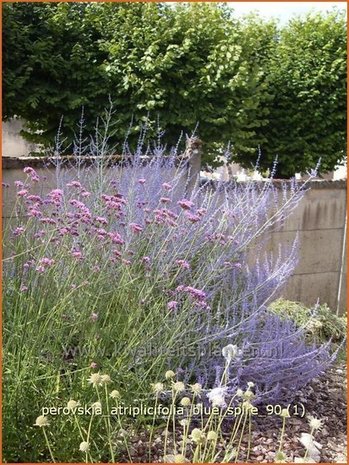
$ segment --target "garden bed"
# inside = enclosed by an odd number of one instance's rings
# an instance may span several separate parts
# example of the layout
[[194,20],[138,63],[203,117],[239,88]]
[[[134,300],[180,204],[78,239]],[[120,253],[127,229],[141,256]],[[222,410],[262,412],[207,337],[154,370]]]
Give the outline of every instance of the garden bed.
[[[346,391],[347,380],[346,375],[346,364],[342,363],[333,367],[327,373],[316,379],[300,390],[294,402],[300,402],[304,404],[307,414],[320,418],[323,422],[323,427],[316,433],[316,440],[321,446],[321,463],[347,463],[347,446]],[[279,442],[282,422],[280,417],[274,416],[255,417],[252,434],[252,446],[248,463],[274,463],[276,452]],[[287,457],[287,462],[294,462],[296,458],[303,458],[306,449],[299,440],[301,433],[307,433],[309,429],[308,416],[302,417],[292,417],[287,420],[287,426],[283,444],[283,450]],[[130,436],[130,449],[134,463],[148,463],[149,435],[143,432]],[[151,462],[158,463],[163,463],[164,429],[160,429],[152,440],[152,449]],[[183,437],[179,427],[176,434],[178,448],[180,448]],[[242,452],[247,449],[248,435],[245,435],[242,446]],[[121,460],[127,464],[130,460],[126,454]],[[170,432],[169,445],[174,442]],[[224,441],[222,441],[218,448],[224,449]]]
[[[342,439],[336,431],[344,427],[334,416],[344,412],[342,394],[328,377],[315,381],[336,361],[338,353],[330,340],[312,332],[320,326],[312,312],[301,321],[287,317],[281,302],[281,313],[269,311],[268,307],[294,270],[297,254],[297,242],[274,255],[263,253],[270,232],[297,208],[308,183],[284,183],[282,191],[271,182],[262,184],[202,186],[175,158],[155,156],[145,164],[139,156],[123,167],[98,164],[67,172],[56,167],[55,188],[41,188],[46,179],[32,167],[25,167],[23,179],[15,182],[16,200],[12,217],[5,230],[6,256],[4,260],[4,387],[5,460],[11,462],[61,461],[112,462],[186,461],[201,462],[278,461],[300,459],[301,449],[312,457],[313,440],[324,440],[323,458],[332,459]],[[120,402],[181,407],[182,413],[128,415],[110,412],[110,405],[118,406]],[[314,419],[289,417],[288,406],[296,396]],[[254,409],[271,405],[273,416],[254,416]],[[341,345],[343,321],[335,325],[337,341]],[[200,404],[209,410],[208,415],[194,414],[193,409]],[[308,445],[299,444],[298,433],[308,434]],[[231,420],[230,407],[241,411]],[[88,413],[76,414],[78,406],[87,408]],[[172,445],[182,442],[182,453]],[[321,399],[326,411],[317,406]],[[322,453],[315,451],[319,462]],[[337,405],[332,397],[338,393]]]

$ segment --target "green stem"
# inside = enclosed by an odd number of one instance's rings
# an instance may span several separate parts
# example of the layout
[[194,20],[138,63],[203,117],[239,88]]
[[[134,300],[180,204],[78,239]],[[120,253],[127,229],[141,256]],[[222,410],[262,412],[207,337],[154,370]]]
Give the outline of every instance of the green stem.
[[156,412],[158,401],[158,395],[156,394],[155,404],[154,408],[154,412],[153,417],[151,429],[149,437],[149,448],[148,455],[149,463],[151,460],[151,443],[153,435],[154,428],[155,424]]
[[244,420],[241,432],[240,437],[236,454],[235,463],[237,462],[241,445],[242,441],[243,434],[245,429],[247,419],[247,415],[245,412],[244,417],[245,417]]
[[43,433],[45,437],[46,444],[48,448],[51,458],[52,462],[55,463],[56,463],[55,459],[54,458],[52,450],[48,439],[47,434],[45,430],[45,427],[42,427]]
[[[130,462],[131,463],[132,463],[132,459],[130,451],[128,445],[127,440],[123,434],[124,443],[128,454],[128,455]],[[116,401],[117,411],[117,417],[120,429],[121,430],[123,430],[122,426],[122,422],[121,422],[119,410],[118,401]]]
[[246,458],[246,462],[249,458],[251,449],[251,443],[252,425],[252,415],[250,411],[249,413],[249,431],[248,442],[248,446]]
[[281,432],[280,439],[280,444],[278,450],[278,452],[281,452],[283,443],[283,439],[285,431],[286,418],[284,415],[283,420]]
[[[115,459],[114,452],[111,439],[111,425],[110,418],[109,403],[107,386],[105,383],[105,392],[107,411],[107,417],[104,417],[106,421],[106,425],[108,436],[108,440],[110,451],[112,462],[115,463]],[[97,391],[98,393],[98,388]]]
[[[165,434],[164,447],[164,457],[166,457],[167,447],[168,434],[170,422],[171,411],[170,411],[167,419],[166,426]],[[177,393],[172,390],[172,401],[171,408],[173,408],[174,409]]]

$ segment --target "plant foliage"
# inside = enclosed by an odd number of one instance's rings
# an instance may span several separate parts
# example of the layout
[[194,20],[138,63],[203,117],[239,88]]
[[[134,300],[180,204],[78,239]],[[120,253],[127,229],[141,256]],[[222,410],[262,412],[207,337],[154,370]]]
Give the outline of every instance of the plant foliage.
[[[4,297],[4,412],[6,461],[39,461],[47,446],[32,425],[41,407],[60,404],[62,398],[83,399],[94,402],[88,386],[81,384],[81,373],[97,369],[107,371],[126,395],[125,400],[143,399],[150,383],[162,378],[164,370],[174,370],[178,381],[201,384],[206,393],[224,383],[224,398],[231,399],[240,390],[254,384],[253,397],[255,404],[269,402],[290,402],[297,390],[324,371],[335,357],[328,342],[321,345],[305,338],[304,328],[269,312],[267,307],[293,270],[296,262],[296,242],[291,250],[282,250],[274,257],[261,253],[271,227],[275,228],[297,207],[306,186],[293,183],[279,190],[269,181],[264,184],[191,184],[187,166],[178,163],[175,151],[166,156],[160,138],[145,155],[142,136],[136,152],[130,152],[126,143],[123,164],[109,166],[108,142],[101,127],[92,138],[97,156],[92,167],[84,166],[82,157],[76,159],[73,166],[65,166],[59,156],[53,159],[56,168],[39,173],[30,167],[25,168],[22,177],[15,182],[17,200],[11,220],[5,224]],[[66,435],[67,422],[58,421],[54,427],[55,449],[63,460],[70,460],[74,444]],[[221,353],[224,347],[233,348],[227,367]],[[46,182],[56,182],[55,188],[47,191]]]

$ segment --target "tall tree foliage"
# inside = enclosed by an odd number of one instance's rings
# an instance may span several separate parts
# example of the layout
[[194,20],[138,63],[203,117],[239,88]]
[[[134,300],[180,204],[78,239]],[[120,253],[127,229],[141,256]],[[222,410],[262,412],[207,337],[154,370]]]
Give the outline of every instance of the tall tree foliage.
[[91,132],[96,119],[107,105],[110,96],[117,111],[114,139],[121,145],[131,120],[135,123],[129,141],[135,141],[141,123],[148,120],[149,136],[153,135],[159,120],[169,144],[175,144],[181,131],[190,133],[199,122],[198,133],[206,144],[206,161],[211,163],[218,150],[230,140],[233,145],[233,156],[243,165],[249,167],[255,161],[258,144],[262,150],[262,166],[269,166],[274,156],[279,155],[279,174],[283,176],[310,168],[321,155],[323,170],[331,169],[345,151],[345,18],[336,12],[324,17],[318,15],[293,21],[280,31],[275,23],[252,16],[244,20],[235,20],[233,10],[223,5],[209,4],[179,4],[174,7],[159,3],[100,3],[50,4],[12,3],[4,5],[4,119],[18,115],[28,121],[26,138],[47,144],[52,142],[60,119],[64,115],[63,134],[71,139],[83,105],[85,112],[86,132]]
[[[320,171],[327,172],[345,157],[346,149],[346,27],[344,15],[336,11],[324,16],[320,14],[311,14],[306,17],[293,20],[281,30],[277,46],[269,58],[266,70],[269,91],[273,97],[268,103],[268,124],[259,130],[263,154],[262,165],[267,167],[277,154],[279,159],[279,175],[288,177],[297,171],[303,172],[313,167],[321,157]],[[246,160],[240,155],[239,159],[243,164]]]

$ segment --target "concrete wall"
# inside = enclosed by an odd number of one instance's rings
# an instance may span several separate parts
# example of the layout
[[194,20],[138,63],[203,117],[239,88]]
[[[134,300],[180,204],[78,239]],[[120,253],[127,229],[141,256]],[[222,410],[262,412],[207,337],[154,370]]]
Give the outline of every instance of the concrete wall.
[[8,157],[27,156],[33,151],[38,150],[38,146],[35,145],[28,142],[20,135],[20,131],[23,129],[23,121],[19,119],[13,119],[10,121],[2,122],[2,156]]
[[285,298],[302,302],[307,305],[312,305],[319,299],[319,303],[326,303],[335,311],[339,313],[346,313],[346,211],[346,181],[314,181],[301,202],[293,213],[286,221],[280,231],[273,232],[271,236],[271,247],[276,253],[280,243],[291,246],[297,232],[299,240],[299,263],[282,293]]
[[[307,305],[311,306],[319,299],[320,303],[327,303],[335,312],[342,313],[346,312],[346,274],[345,247],[346,191],[346,181],[314,181],[295,211],[285,222],[281,229],[272,233],[270,247],[277,253],[279,244],[291,245],[297,233],[299,237],[299,264],[282,293],[283,297],[288,299],[302,302]],[[3,159],[3,182],[9,183],[10,187],[3,189],[3,217],[8,218],[3,222],[6,224],[13,208],[15,197],[15,191],[13,183],[16,179],[23,179],[22,169],[29,161],[18,159],[15,164],[9,159]],[[38,170],[40,175],[44,174],[48,176],[42,193],[51,189],[54,185],[53,172],[40,167],[41,161],[37,160],[36,164],[32,159],[30,165]]]

